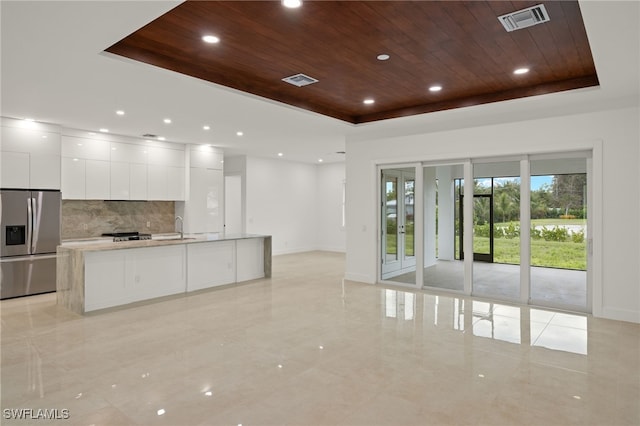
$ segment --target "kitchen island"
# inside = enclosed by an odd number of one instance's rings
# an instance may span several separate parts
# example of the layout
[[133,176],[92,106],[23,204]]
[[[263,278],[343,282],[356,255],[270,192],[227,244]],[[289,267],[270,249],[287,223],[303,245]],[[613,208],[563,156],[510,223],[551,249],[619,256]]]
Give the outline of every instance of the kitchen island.
[[199,234],[181,238],[177,236],[155,236],[150,240],[114,242],[105,239],[65,242],[57,248],[57,274],[56,279],[57,303],[76,313],[82,314],[93,311],[166,296],[184,293],[271,276],[271,236],[248,234]]

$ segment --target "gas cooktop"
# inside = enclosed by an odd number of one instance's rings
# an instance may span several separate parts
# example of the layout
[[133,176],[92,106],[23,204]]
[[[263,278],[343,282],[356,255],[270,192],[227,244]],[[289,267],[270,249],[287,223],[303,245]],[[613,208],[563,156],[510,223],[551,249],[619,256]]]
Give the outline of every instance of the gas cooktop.
[[130,241],[139,240],[151,240],[152,238],[151,234],[146,234],[135,231],[129,232],[121,232],[107,233],[103,233],[102,236],[109,236],[113,237],[114,242]]

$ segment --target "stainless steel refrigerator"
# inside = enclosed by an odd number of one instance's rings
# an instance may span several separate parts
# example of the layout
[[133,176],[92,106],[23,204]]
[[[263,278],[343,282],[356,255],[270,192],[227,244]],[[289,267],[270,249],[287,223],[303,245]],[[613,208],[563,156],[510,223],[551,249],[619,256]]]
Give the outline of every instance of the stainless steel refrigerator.
[[50,292],[56,291],[56,248],[60,244],[61,210],[61,195],[58,191],[16,190],[0,190],[0,222],[1,236],[0,259],[0,299]]

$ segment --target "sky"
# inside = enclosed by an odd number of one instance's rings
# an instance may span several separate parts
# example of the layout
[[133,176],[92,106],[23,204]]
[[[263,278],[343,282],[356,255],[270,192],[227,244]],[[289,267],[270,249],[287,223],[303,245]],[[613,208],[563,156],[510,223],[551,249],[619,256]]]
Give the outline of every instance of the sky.
[[537,190],[541,188],[542,186],[546,184],[551,185],[553,180],[553,176],[531,176],[531,190]]

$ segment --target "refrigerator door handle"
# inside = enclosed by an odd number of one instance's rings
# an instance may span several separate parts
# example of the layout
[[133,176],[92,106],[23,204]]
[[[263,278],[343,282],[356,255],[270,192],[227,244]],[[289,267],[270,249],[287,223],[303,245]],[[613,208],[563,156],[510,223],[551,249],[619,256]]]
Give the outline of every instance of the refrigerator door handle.
[[38,195],[38,198],[34,197],[32,199],[32,204],[33,204],[31,217],[33,222],[33,225],[31,241],[30,253],[34,255],[37,250],[37,245],[39,237],[40,231],[41,216],[42,212],[41,210],[42,206],[41,191]]
[[30,196],[27,200],[27,235],[26,240],[27,250],[29,254],[32,253],[32,245],[33,223],[33,200]]

